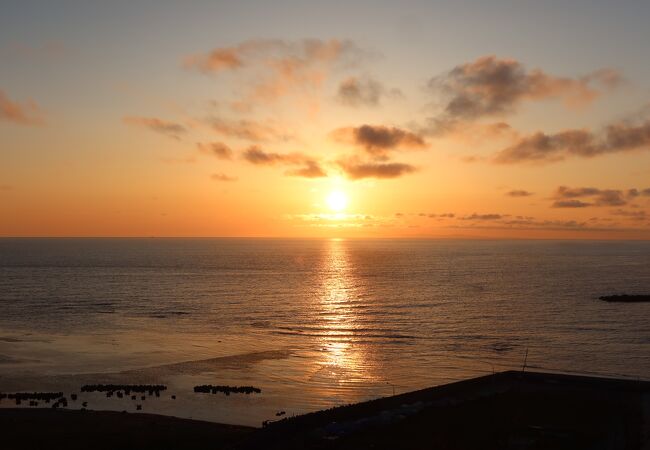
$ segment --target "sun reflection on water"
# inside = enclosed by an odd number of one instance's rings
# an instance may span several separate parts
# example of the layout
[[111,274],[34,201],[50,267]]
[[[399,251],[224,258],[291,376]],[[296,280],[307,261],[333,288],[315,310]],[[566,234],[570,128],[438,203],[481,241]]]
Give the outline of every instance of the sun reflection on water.
[[321,367],[320,376],[326,376],[330,382],[339,385],[353,385],[357,383],[372,383],[376,378],[374,365],[369,358],[371,350],[360,334],[362,307],[363,288],[355,276],[345,240],[333,239],[328,242],[327,256],[324,258],[321,270],[322,283],[322,293],[320,297],[320,307],[321,325],[324,331],[319,342],[322,349],[322,359],[318,362]]

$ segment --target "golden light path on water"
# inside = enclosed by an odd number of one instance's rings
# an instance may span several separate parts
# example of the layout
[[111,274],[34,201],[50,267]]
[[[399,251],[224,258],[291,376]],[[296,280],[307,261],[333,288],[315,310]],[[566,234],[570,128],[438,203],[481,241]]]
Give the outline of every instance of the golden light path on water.
[[361,307],[360,301],[363,296],[363,286],[355,276],[345,240],[333,239],[328,242],[328,248],[321,272],[320,316],[322,331],[319,344],[324,351],[320,353],[321,357],[317,363],[320,367],[321,376],[326,376],[329,380],[329,389],[347,390],[346,388],[354,389],[358,384],[373,384],[379,381],[375,365],[371,359],[371,350],[366,342],[357,335],[356,330],[363,322],[359,316]]

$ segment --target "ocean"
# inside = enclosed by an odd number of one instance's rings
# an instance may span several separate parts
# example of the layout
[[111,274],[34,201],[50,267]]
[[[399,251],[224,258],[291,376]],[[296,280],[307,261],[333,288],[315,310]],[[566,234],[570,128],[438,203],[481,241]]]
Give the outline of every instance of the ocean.
[[[279,411],[292,415],[426,387],[503,370],[543,370],[650,379],[650,303],[620,304],[598,301],[600,295],[650,293],[650,242],[560,241],[209,239],[8,239],[0,239],[0,392],[47,390],[78,392],[82,383],[162,383],[169,387],[161,397],[143,400],[143,412],[259,426],[263,420],[275,420]],[[90,408],[135,411],[135,402],[90,393],[69,407],[77,408],[84,399]],[[262,394],[196,394],[191,389],[200,384],[257,386]]]

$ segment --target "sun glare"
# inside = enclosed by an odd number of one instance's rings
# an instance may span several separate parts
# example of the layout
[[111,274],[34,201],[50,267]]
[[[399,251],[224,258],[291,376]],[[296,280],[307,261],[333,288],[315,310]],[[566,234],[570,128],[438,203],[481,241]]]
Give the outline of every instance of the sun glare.
[[328,196],[326,200],[329,207],[332,211],[336,212],[340,212],[346,209],[348,203],[348,199],[345,193],[338,191],[332,191]]

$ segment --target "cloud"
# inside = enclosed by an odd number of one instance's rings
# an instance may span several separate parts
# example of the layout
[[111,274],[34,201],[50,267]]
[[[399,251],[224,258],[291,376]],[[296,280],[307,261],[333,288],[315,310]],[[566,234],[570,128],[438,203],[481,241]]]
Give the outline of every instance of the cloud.
[[204,55],[196,55],[188,56],[183,63],[186,68],[197,69],[204,73],[217,73],[222,71],[238,69],[244,66],[241,55],[244,51],[243,49],[244,45],[240,45],[240,48],[217,48]]
[[636,198],[642,196],[646,197],[650,197],[650,188],[639,190],[635,188],[634,188],[627,190],[627,196],[630,198]]
[[524,217],[501,221],[500,223],[505,227],[521,229],[533,229],[556,230],[589,230],[586,223],[573,220],[540,220],[530,217]]
[[369,77],[362,78],[356,77],[350,77],[340,83],[337,92],[337,99],[344,105],[354,107],[366,106],[373,107],[379,106],[382,98],[387,97],[399,98],[404,95],[397,89],[387,89],[379,82]]
[[207,154],[213,155],[219,159],[228,160],[232,159],[233,155],[233,150],[227,145],[221,142],[214,142],[205,144],[203,143],[198,143],[197,145],[200,151]]
[[367,178],[371,178],[386,179],[397,178],[416,171],[415,167],[411,165],[402,163],[367,163],[352,161],[339,161],[338,165],[343,170],[347,177],[353,180],[357,180]]
[[364,125],[357,127],[345,127],[334,130],[330,135],[337,141],[353,145],[361,148],[371,155],[377,158],[383,159],[387,158],[388,152],[392,150],[403,149],[422,149],[427,147],[425,140],[418,134],[400,128],[377,125]]
[[247,84],[247,95],[237,103],[239,109],[261,103],[268,103],[290,94],[319,89],[333,70],[353,66],[366,54],[351,41],[333,39],[329,40],[309,39],[294,41],[287,41],[276,39],[260,39],[246,41],[234,46],[217,48],[207,53],[188,56],[183,63],[187,69],[199,71],[206,74],[216,75],[227,72],[237,72],[239,81]]
[[228,182],[237,181],[236,177],[229,176],[225,174],[221,173],[215,173],[210,176],[211,179],[217,181]]
[[17,124],[31,126],[40,125],[44,124],[44,120],[40,110],[37,104],[31,100],[22,104],[13,101],[0,89],[0,120],[3,120]]
[[520,138],[518,142],[498,152],[493,158],[493,162],[504,164],[510,164],[526,162],[546,163],[560,161],[568,157],[578,157],[589,158],[601,155],[650,149],[650,120],[639,124],[622,123],[610,124],[599,134],[584,130],[573,129],[551,134],[539,132]]
[[375,216],[363,214],[327,213],[320,213],[318,214],[291,214],[283,216],[288,220],[301,222],[305,225],[312,227],[335,228],[364,228],[380,226],[383,227],[388,227],[392,226],[392,217]]
[[243,154],[244,159],[250,163],[256,165],[271,165],[275,164],[279,162],[288,162],[286,161],[292,157],[276,153],[266,152],[258,146],[254,145],[246,149]]
[[539,69],[528,70],[521,62],[513,59],[502,59],[492,55],[482,57],[472,62],[459,65],[447,73],[433,78],[428,83],[429,89],[437,93],[441,93],[446,99],[441,120],[474,120],[489,116],[502,116],[514,112],[521,103],[528,100],[541,100],[551,98],[560,98],[570,107],[582,106],[591,102],[605,90],[611,89],[619,85],[622,81],[620,74],[612,69],[602,69],[579,78],[560,77],[548,74]]
[[506,217],[508,217],[501,214],[497,214],[493,213],[489,214],[478,214],[474,213],[468,216],[459,217],[459,220],[473,220],[471,221],[479,220],[483,221],[498,220]]
[[573,220],[540,220],[530,216],[523,216],[519,215],[515,216],[491,213],[491,214],[474,214],[467,216],[457,218],[465,222],[461,225],[457,225],[454,227],[467,228],[483,228],[506,229],[529,230],[590,230],[585,222],[580,222]]
[[[630,229],[613,227],[614,223],[611,218],[599,218],[593,217],[587,221],[565,220],[550,220],[538,219],[534,217],[517,215],[517,216],[497,214],[472,214],[472,215],[457,218],[461,221],[448,226],[455,228],[501,229],[506,230],[565,230],[591,232],[598,231],[630,231]],[[635,221],[641,221],[645,220],[645,213],[641,211],[627,211],[618,209],[611,214],[627,217]],[[606,227],[598,226],[599,222],[608,224]],[[573,200],[565,200],[569,202]]]
[[622,123],[613,124],[606,127],[605,136],[605,141],[603,145],[603,152],[609,152],[633,150],[643,147],[648,147],[650,144],[650,121],[645,121],[644,123],[633,125]]
[[568,154],[584,156],[595,155],[594,138],[590,132],[583,130],[568,130],[553,135],[549,135],[539,132],[529,136],[521,138],[521,140],[513,145],[497,153],[494,159],[495,162],[505,164],[523,161],[538,161],[550,162],[562,160]]
[[556,200],[553,204],[554,209],[555,208],[580,208],[592,206],[592,204],[588,203],[578,200]]
[[278,125],[271,121],[265,122],[261,122],[247,119],[231,120],[220,118],[210,118],[207,122],[212,130],[223,136],[254,142],[288,141],[293,139],[293,136],[289,133],[280,129]]
[[248,162],[254,165],[261,166],[272,166],[276,165],[293,166],[299,166],[285,171],[285,175],[312,178],[326,177],[327,174],[316,160],[305,155],[298,153],[281,154],[272,152],[267,152],[258,146],[254,145],[246,149],[243,153],[243,158]]
[[282,67],[295,70],[319,63],[328,62],[338,62],[353,64],[356,58],[364,53],[351,41],[332,39],[325,41],[318,39],[306,39],[295,41],[286,41],[278,39],[259,39],[245,41],[234,46],[216,48],[205,54],[198,54],[185,57],[184,66],[189,69],[196,69],[206,73],[214,74],[224,71],[235,70],[260,64],[269,67]]
[[608,206],[622,206],[627,204],[626,195],[624,191],[609,189],[600,189],[591,187],[573,188],[561,186],[557,188],[552,198],[554,201],[551,207],[558,208],[581,208],[593,206],[597,207]]
[[633,211],[618,209],[610,212],[611,214],[617,216],[626,217],[632,220],[639,221],[644,221],[647,217],[646,211],[642,210],[637,210]]
[[508,192],[507,191],[506,195],[512,197],[526,197],[531,196],[534,194],[530,192],[525,190],[512,190]]
[[143,127],[166,136],[177,140],[181,138],[181,136],[187,133],[187,129],[182,125],[177,123],[156,118],[140,117],[123,117],[123,123],[139,127]]
[[304,166],[300,168],[286,171],[285,174],[291,176],[297,176],[307,178],[320,178],[325,177],[328,175],[317,162],[312,160],[308,160],[303,162]]
[[423,136],[429,136],[438,138],[443,137],[457,141],[469,147],[475,147],[483,145],[486,142],[495,142],[499,141],[512,142],[521,136],[510,124],[502,121],[494,122],[472,122],[457,120],[451,120],[436,118],[429,118],[425,126],[419,128],[418,132]]

